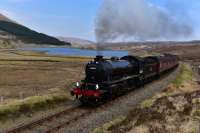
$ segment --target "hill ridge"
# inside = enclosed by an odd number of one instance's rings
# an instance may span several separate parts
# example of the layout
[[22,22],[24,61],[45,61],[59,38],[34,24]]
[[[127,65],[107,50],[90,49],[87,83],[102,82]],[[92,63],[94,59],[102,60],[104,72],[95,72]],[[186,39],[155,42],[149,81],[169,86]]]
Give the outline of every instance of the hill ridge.
[[4,15],[3,16],[0,12],[0,34],[4,32],[4,36],[5,36],[5,32],[8,36],[15,36],[15,38],[20,40],[26,43],[44,44],[49,44],[61,46],[62,45],[72,45],[68,42],[60,41],[60,40],[54,37],[47,35],[43,33],[40,33],[29,28],[13,21]]

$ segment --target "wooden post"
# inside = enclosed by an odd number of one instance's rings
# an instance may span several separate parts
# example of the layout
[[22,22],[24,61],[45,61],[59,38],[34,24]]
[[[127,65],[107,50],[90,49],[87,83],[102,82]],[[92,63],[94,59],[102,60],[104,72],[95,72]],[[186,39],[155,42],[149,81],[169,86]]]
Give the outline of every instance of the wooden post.
[[2,104],[3,100],[4,102],[4,97],[2,95],[0,100]]
[[35,95],[38,96],[39,95],[38,90],[37,88],[34,88]]
[[24,93],[22,92],[20,92],[20,99],[24,99]]
[[200,64],[198,67],[198,73],[200,76]]

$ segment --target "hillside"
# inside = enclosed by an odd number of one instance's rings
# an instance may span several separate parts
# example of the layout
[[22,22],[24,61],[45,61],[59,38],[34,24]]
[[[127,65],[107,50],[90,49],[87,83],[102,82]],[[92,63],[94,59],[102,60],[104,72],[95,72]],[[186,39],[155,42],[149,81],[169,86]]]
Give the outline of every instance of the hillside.
[[94,44],[94,42],[87,40],[78,38],[68,37],[58,37],[59,40],[66,42],[70,42],[72,44],[76,44],[85,45],[89,45]]
[[58,39],[62,41],[71,43],[71,46],[76,48],[89,49],[95,49],[96,47],[96,43],[92,41],[84,39],[72,37],[57,37]]
[[52,37],[42,33],[39,33],[24,26],[16,23],[5,16],[1,14],[0,15],[0,37],[8,38],[13,39],[20,40],[24,42],[24,43],[28,43],[41,44],[39,45],[44,44],[61,45],[71,45],[70,43],[61,41],[56,38]]

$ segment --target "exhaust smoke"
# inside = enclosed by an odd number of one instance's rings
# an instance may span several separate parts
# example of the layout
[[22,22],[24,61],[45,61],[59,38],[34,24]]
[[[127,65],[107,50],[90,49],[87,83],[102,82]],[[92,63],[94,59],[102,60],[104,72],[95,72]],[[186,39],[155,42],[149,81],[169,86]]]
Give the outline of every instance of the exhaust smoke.
[[193,31],[191,24],[186,21],[181,21],[182,19],[173,14],[173,12],[167,10],[157,6],[153,4],[146,0],[103,0],[103,2],[99,12],[96,18],[95,27],[96,40],[100,43],[104,42],[123,41],[137,41],[160,40],[177,40],[177,38],[184,38],[192,35]]

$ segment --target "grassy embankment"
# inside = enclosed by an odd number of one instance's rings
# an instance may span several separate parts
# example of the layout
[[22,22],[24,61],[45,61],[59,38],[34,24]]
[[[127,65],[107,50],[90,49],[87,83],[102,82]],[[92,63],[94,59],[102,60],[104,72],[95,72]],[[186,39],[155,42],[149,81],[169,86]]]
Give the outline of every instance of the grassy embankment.
[[180,73],[177,77],[173,82],[172,84],[177,88],[179,88],[185,83],[183,82],[191,81],[193,78],[193,73],[190,66],[186,64],[182,64],[181,68]]
[[[126,125],[126,128],[132,128],[132,124],[134,120],[131,119],[131,117],[132,113],[130,112],[131,113],[126,116],[122,116],[109,122],[98,128],[97,128],[90,132],[93,133],[102,133],[111,131],[115,128],[124,125]],[[191,69],[189,65],[185,64],[181,64],[180,72],[177,76],[176,79],[172,82],[171,86],[175,87],[175,88],[179,89],[187,82],[191,81],[193,78],[193,74]],[[144,109],[144,108],[148,108],[152,106],[156,100],[157,99],[163,96],[169,95],[174,93],[172,93],[165,92],[160,96],[156,96],[150,99],[144,101],[140,104],[139,108]]]
[[3,122],[10,118],[13,119],[25,114],[32,113],[49,108],[51,108],[62,103],[66,102],[69,98],[67,95],[63,94],[55,94],[57,95],[52,95],[34,96],[22,100],[18,100],[12,101],[8,103],[1,105],[0,106],[0,121]]
[[152,104],[153,106],[154,101],[159,98],[164,96],[168,96],[173,94],[177,91],[181,93],[181,92],[185,92],[190,91],[191,90],[185,90],[183,91],[182,88],[183,86],[184,88],[184,84],[185,84],[192,81],[193,77],[193,73],[191,67],[187,64],[181,64],[180,71],[180,72],[177,76],[176,78],[172,83],[163,93],[159,94],[152,98],[146,100],[141,103],[141,108],[147,108],[151,106]]

